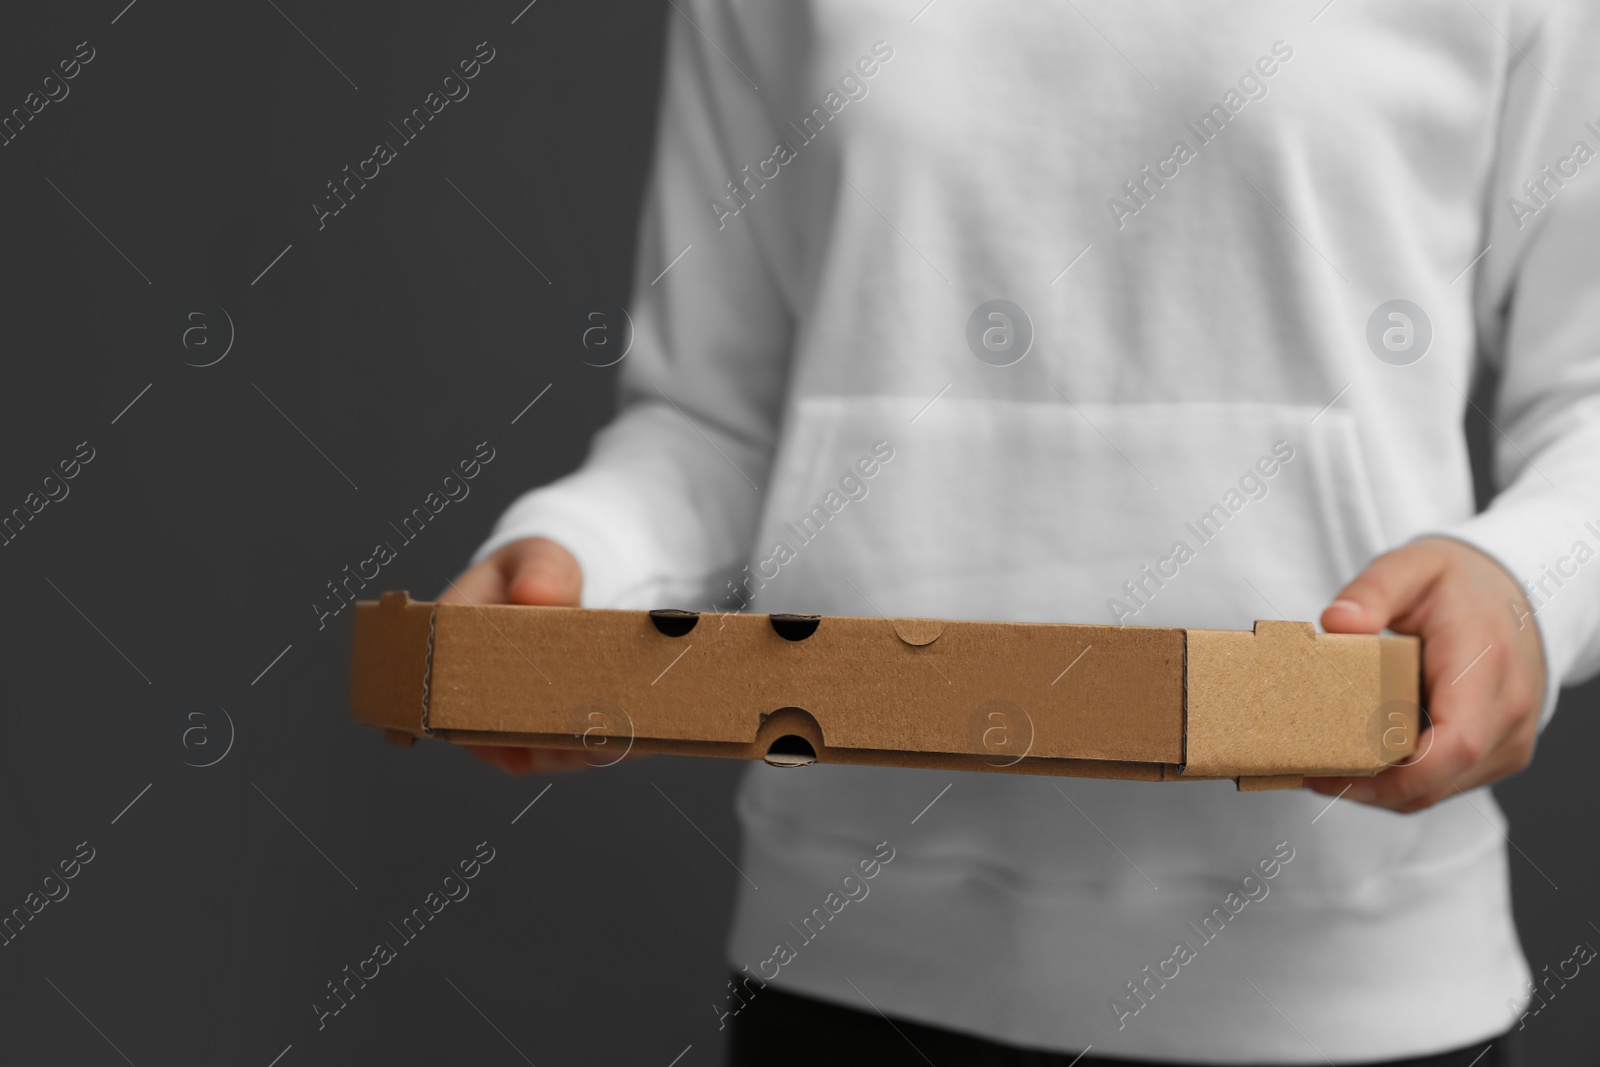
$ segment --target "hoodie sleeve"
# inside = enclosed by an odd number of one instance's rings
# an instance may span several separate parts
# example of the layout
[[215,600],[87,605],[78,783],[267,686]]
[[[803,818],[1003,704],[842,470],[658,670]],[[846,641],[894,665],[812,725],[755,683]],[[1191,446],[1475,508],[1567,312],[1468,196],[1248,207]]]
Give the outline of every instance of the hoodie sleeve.
[[1560,685],[1583,681],[1600,671],[1600,253],[1600,64],[1600,4],[1560,1],[1507,28],[1509,67],[1498,154],[1489,187],[1487,250],[1476,280],[1477,319],[1483,354],[1500,378],[1491,418],[1495,496],[1486,511],[1440,532],[1461,539],[1495,558],[1521,583],[1528,597],[1542,641],[1549,676],[1540,725],[1553,713]]
[[584,607],[689,606],[717,577],[742,565],[758,520],[787,380],[793,320],[753,226],[719,217],[711,205],[739,175],[738,152],[748,159],[763,143],[770,149],[775,134],[746,75],[755,66],[741,48],[738,28],[721,3],[684,1],[669,11],[664,78],[653,166],[643,205],[629,314],[633,327],[632,347],[620,366],[620,413],[596,436],[586,461],[576,472],[516,499],[474,558],[474,563],[509,541],[532,536],[549,536],[573,552],[582,567]]

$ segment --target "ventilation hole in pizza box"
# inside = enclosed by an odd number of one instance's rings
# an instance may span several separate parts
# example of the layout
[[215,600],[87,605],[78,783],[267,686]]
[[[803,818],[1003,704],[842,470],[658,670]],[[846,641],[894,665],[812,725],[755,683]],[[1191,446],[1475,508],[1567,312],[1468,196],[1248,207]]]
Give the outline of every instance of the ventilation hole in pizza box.
[[809,741],[803,737],[791,733],[776,738],[769,746],[764,759],[768,764],[779,767],[794,767],[810,765],[817,761],[815,749]]
[[698,621],[699,612],[677,609],[655,609],[648,612],[652,623],[659,632],[666,636],[675,638],[684,636],[694,629]]
[[811,636],[816,632],[820,624],[821,617],[817,615],[783,614],[774,614],[769,616],[772,628],[780,637],[792,642],[802,641]]

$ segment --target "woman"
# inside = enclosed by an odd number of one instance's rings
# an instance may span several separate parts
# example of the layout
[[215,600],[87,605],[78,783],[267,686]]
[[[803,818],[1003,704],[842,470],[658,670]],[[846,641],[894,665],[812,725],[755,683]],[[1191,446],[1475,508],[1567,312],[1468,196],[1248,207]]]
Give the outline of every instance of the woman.
[[[673,5],[656,162],[643,214],[622,409],[579,471],[516,502],[458,585],[474,601],[1245,628],[1258,618],[1319,619],[1328,631],[1419,633],[1432,724],[1411,764],[1369,780],[1321,780],[1300,792],[1240,794],[1229,783],[1154,784],[827,766],[790,774],[754,766],[739,793],[741,894],[728,953],[736,977],[714,1006],[738,1063],[887,1062],[1509,1063],[1501,1034],[1518,1026],[1531,979],[1511,918],[1503,820],[1486,785],[1525,766],[1559,687],[1600,667],[1600,628],[1586,521],[1600,516],[1600,331],[1592,250],[1600,196],[1593,170],[1600,18],[1593,5],[1412,3],[1060,4],[683,0]],[[1462,422],[1476,370],[1498,373],[1494,503],[1476,516]],[[827,922],[802,925],[846,873],[883,845],[894,852],[865,897]],[[892,452],[858,500],[815,511],[828,488],[882,442]],[[550,770],[568,757],[522,751],[491,756],[513,770]]]

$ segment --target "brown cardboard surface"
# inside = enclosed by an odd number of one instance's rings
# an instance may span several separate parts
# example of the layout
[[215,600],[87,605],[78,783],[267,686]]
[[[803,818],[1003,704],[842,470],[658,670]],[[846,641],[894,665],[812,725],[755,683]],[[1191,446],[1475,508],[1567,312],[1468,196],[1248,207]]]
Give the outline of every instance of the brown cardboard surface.
[[[436,608],[428,725],[439,729],[582,734],[595,708],[648,709],[648,722],[635,722],[635,735],[740,744],[753,740],[762,713],[801,707],[819,724],[828,746],[842,749],[984,754],[984,732],[1005,756],[1001,730],[1033,737],[1029,756],[1176,763],[1182,760],[1182,635],[1176,631],[1132,628],[941,622],[936,637],[914,645],[902,639],[893,619],[829,616],[805,640],[786,640],[762,615],[706,615],[683,637],[665,636],[640,612],[442,604]],[[1070,671],[1059,673],[1087,648],[1092,648]]]
[[351,683],[352,712],[357,719],[372,725],[413,734],[424,733],[427,725],[423,716],[428,680],[430,643],[434,614],[432,604],[411,601],[402,593],[385,595],[382,606],[364,604],[355,612]]
[[1308,624],[1259,622],[1254,632],[880,618],[731,615],[420,603],[395,592],[357,606],[351,706],[356,719],[389,730],[392,738],[427,735],[462,742],[587,749],[599,765],[630,751],[760,758],[789,767],[820,761],[1157,780],[1237,778],[1242,788],[1291,788],[1304,773],[1374,773],[1415,746],[1417,682],[1416,639],[1315,634]]

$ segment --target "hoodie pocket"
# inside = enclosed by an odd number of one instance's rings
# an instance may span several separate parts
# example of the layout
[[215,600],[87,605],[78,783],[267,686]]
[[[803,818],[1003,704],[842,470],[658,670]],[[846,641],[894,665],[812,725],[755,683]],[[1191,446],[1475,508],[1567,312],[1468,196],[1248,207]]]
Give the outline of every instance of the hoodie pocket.
[[1248,628],[1256,617],[1315,620],[1336,591],[1387,545],[1354,422],[1348,412],[1275,404],[1096,405],[942,398],[919,414],[926,399],[825,397],[799,399],[783,434],[760,532],[742,587],[755,610],[1179,626]]

